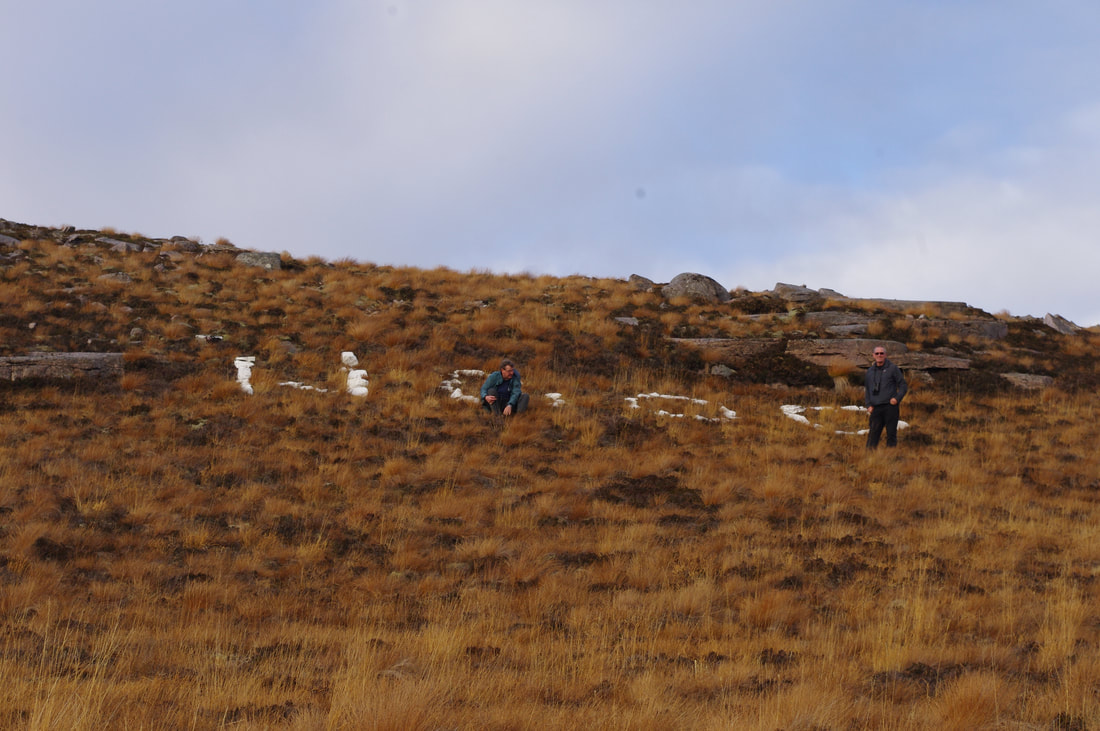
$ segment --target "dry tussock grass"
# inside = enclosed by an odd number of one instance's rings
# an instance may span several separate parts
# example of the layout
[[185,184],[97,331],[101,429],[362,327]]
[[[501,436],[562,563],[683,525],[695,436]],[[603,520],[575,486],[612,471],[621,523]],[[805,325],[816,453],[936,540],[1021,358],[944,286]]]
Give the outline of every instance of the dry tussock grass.
[[[1095,523],[1099,468],[1096,390],[1005,393],[935,385],[915,389],[902,408],[911,424],[897,452],[865,454],[859,437],[832,434],[862,425],[862,414],[821,410],[816,431],[782,416],[779,403],[858,404],[858,390],[780,392],[739,382],[726,388],[696,373],[652,336],[682,332],[715,336],[797,332],[797,318],[746,322],[692,302],[670,306],[619,281],[410,270],[314,261],[259,275],[222,254],[180,259],[175,269],[151,272],[138,300],[124,287],[82,286],[82,255],[28,242],[32,260],[3,268],[4,325],[15,347],[66,340],[65,330],[147,334],[126,350],[126,374],[116,388],[61,384],[0,391],[0,725],[8,727],[305,728],[873,728],[1090,727],[1100,721]],[[529,414],[501,424],[437,388],[453,368],[495,369],[502,354],[516,355],[533,403]],[[1036,369],[1096,357],[1095,335],[1030,354]],[[351,349],[371,375],[370,396],[354,400],[344,393],[339,353]],[[240,393],[231,359],[256,354],[252,397]],[[665,399],[630,409],[623,398],[641,393],[693,396],[708,405]],[[1006,344],[983,357],[1017,365],[1021,354]],[[737,422],[708,423],[719,403],[738,411]],[[331,389],[327,394],[280,387],[289,378]],[[198,322],[224,336],[221,343],[194,339]],[[56,317],[37,334],[25,327],[44,312]],[[613,322],[612,313],[646,321],[638,330]],[[549,407],[546,391],[562,392],[566,405]]]

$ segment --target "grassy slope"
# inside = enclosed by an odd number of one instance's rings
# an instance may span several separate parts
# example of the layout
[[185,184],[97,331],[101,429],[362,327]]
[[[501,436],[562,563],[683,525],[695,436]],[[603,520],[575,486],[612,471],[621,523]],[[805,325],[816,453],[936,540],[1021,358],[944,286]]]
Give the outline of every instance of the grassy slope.
[[[866,454],[857,439],[809,429],[781,416],[780,403],[858,403],[858,390],[835,391],[824,369],[790,368],[796,382],[831,386],[780,391],[760,384],[774,359],[745,364],[731,381],[700,375],[714,355],[672,349],[664,335],[799,336],[798,319],[765,326],[735,316],[769,303],[713,307],[667,302],[618,281],[426,271],[308,260],[274,273],[236,265],[232,252],[119,254],[91,244],[68,247],[44,239],[23,242],[20,255],[0,261],[0,334],[8,354],[36,349],[125,351],[128,371],[119,384],[23,384],[0,392],[0,725],[36,728],[760,728],[1086,728],[1100,723],[1096,502],[1100,489],[1094,335],[1055,336],[1015,321],[1008,343],[951,341],[983,368],[914,388],[902,416],[913,423],[897,453]],[[502,430],[437,387],[456,368],[492,368],[501,353],[517,358],[536,407]],[[693,410],[712,417],[719,402],[739,412],[738,421],[713,424],[627,409],[622,397],[652,391],[707,399]],[[371,395],[360,401],[340,392],[339,353],[354,350],[371,376]],[[1060,386],[1044,392],[1012,392],[983,369],[1058,373]],[[231,360],[256,354],[253,397],[240,393]],[[859,416],[827,412],[828,427],[859,427]],[[326,394],[279,387],[287,379],[330,388]],[[539,393],[563,392],[567,405],[552,409]],[[881,321],[884,336],[899,327],[896,312]],[[612,315],[635,315],[639,327],[620,326]],[[195,334],[224,336],[220,344],[202,343]]]

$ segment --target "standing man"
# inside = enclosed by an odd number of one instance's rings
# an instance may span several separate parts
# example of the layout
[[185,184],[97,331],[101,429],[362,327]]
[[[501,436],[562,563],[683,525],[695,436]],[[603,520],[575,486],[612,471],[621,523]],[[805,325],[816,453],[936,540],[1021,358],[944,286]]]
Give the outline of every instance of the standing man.
[[520,375],[511,360],[505,358],[501,363],[500,370],[494,372],[489,375],[480,390],[482,407],[494,414],[505,417],[525,411],[528,401],[528,395],[522,393]]
[[867,448],[872,449],[877,448],[883,427],[886,431],[886,447],[896,447],[899,416],[899,405],[907,391],[907,384],[899,368],[887,359],[885,347],[877,345],[873,350],[873,364],[868,368],[865,379],[865,402],[869,415],[869,431],[867,441]]

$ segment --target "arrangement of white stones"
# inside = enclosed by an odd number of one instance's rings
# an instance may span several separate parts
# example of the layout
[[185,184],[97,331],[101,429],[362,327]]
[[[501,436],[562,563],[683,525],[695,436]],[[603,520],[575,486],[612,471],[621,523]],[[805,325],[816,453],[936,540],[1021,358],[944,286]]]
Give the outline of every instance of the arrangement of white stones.
[[[365,397],[369,392],[369,383],[366,370],[357,368],[359,361],[353,352],[346,351],[341,354],[342,370],[347,373],[346,391],[352,396]],[[486,374],[484,370],[470,369],[459,369],[452,372],[450,378],[441,381],[440,389],[447,390],[452,399],[477,404],[480,400],[479,396],[465,394],[462,390],[463,380],[469,378],[484,378]],[[813,422],[805,415],[808,411],[820,412],[836,408],[832,406],[805,406],[788,404],[780,407],[783,414],[793,420],[816,429],[823,428],[821,424]],[[696,405],[705,406],[709,404],[708,400],[679,395],[663,394],[653,392],[623,398],[634,409],[641,409],[640,400],[659,399],[690,402]],[[234,361],[237,372],[237,380],[244,392],[250,395],[254,393],[250,380],[256,356],[237,356]],[[737,419],[736,412],[719,403],[718,408],[720,416],[712,418],[694,414],[694,419],[713,423]],[[299,382],[287,381],[277,385],[327,393],[327,389],[306,385]],[[550,400],[552,408],[565,404],[561,393],[545,393],[545,397]],[[665,417],[682,418],[687,414],[658,409],[655,414]],[[857,431],[835,430],[835,434],[865,435],[869,430],[865,428]],[[838,407],[843,411],[864,412],[864,407],[856,405]],[[898,429],[909,428],[909,423],[899,420]]]
[[293,381],[287,381],[283,382],[280,382],[276,385],[287,387],[295,388],[300,390],[315,391],[322,393],[326,393],[328,389],[313,386]]
[[453,371],[450,378],[441,382],[440,389],[448,390],[452,399],[478,404],[480,397],[464,394],[461,388],[464,378],[477,377],[485,377],[486,373],[482,370],[470,369]]
[[[812,406],[808,407],[799,405],[781,405],[781,411],[787,417],[816,429],[823,428],[821,424],[812,422],[804,415],[809,409],[818,412],[834,409],[832,406]],[[835,434],[866,435],[870,429],[865,428],[857,431],[835,430]],[[865,412],[865,408],[858,405],[847,405],[839,408],[844,411]],[[907,422],[898,420],[898,428],[902,429],[910,427]]]
[[[352,352],[346,351],[341,354],[342,370],[347,373],[346,391],[352,396],[361,397],[367,396],[369,391],[369,383],[366,370],[354,368],[358,365],[358,359]],[[238,356],[234,362],[237,372],[237,379],[243,391],[251,396],[254,392],[250,380],[256,357],[252,356]],[[315,391],[325,393],[327,389],[313,386],[293,381],[278,382],[279,386]]]
[[[450,378],[443,380],[439,388],[450,392],[450,398],[476,404],[480,403],[480,396],[464,394],[461,387],[465,378],[483,378],[487,375],[483,370],[471,369],[459,369],[452,372]],[[565,404],[561,393],[545,393],[545,397],[550,399],[552,408]]]
[[[704,399],[693,398],[688,396],[653,393],[640,393],[633,397],[625,397],[625,401],[630,404],[631,409],[640,409],[639,399],[660,399],[689,401],[694,404],[705,406],[711,403]],[[711,418],[695,414],[694,419],[715,423],[725,420],[733,420],[737,418],[736,412],[719,403],[718,407],[720,416]],[[669,412],[663,409],[658,409],[656,415],[682,419],[686,414]]]

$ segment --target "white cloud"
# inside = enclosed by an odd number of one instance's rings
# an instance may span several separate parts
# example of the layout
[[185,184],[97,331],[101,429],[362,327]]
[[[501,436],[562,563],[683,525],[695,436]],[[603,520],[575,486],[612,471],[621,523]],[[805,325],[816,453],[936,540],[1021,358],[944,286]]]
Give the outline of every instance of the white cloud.
[[[1100,321],[1100,313],[1092,295],[1100,265],[1100,252],[1094,232],[1100,231],[1100,212],[1088,198],[1100,195],[1100,187],[1090,174],[1050,181],[1063,170],[1066,156],[1077,153],[1098,163],[1100,148],[1068,148],[1045,151],[1046,163],[1002,177],[972,174],[960,169],[910,188],[900,187],[866,195],[808,189],[792,184],[781,194],[796,214],[810,209],[808,218],[790,222],[793,228],[804,230],[813,243],[757,263],[742,275],[757,281],[779,280],[837,289],[850,296],[962,300],[991,311],[1009,310],[1018,315],[1058,312],[1089,326]],[[832,208],[828,213],[813,205],[817,196]]]

